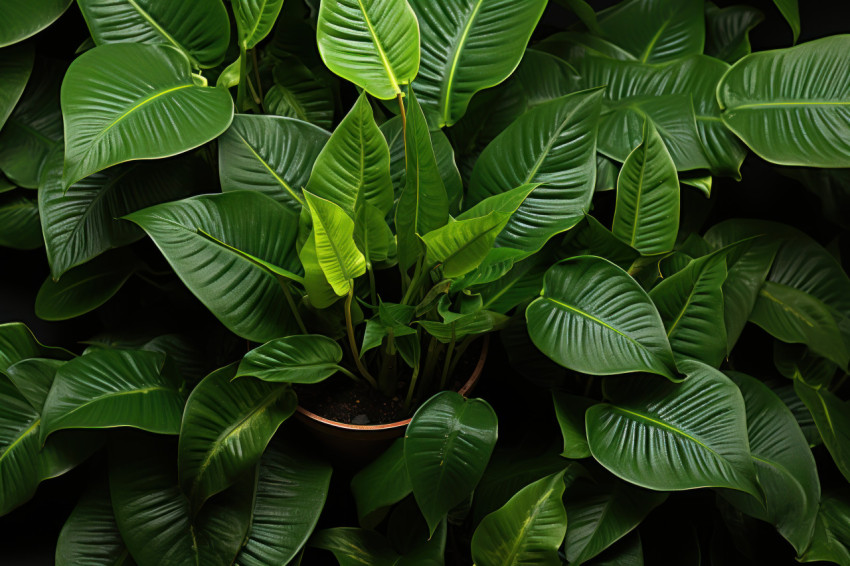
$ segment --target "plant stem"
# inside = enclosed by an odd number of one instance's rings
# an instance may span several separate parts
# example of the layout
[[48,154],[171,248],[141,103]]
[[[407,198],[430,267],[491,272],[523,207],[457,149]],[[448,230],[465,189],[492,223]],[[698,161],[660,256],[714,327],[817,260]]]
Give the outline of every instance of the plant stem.
[[254,67],[254,71],[259,97],[256,104],[261,104],[264,98],[260,75],[259,72],[257,55],[256,48],[251,50]]
[[397,98],[400,110],[400,113],[402,121],[402,135],[404,136],[406,129],[406,112],[403,101],[403,96],[400,92],[397,94]]
[[413,277],[402,300],[402,304],[408,304],[414,293],[420,287],[422,280],[427,274],[422,268],[423,260],[421,257],[417,262]]
[[362,362],[358,354],[358,350],[354,333],[351,311],[351,305],[354,294],[354,289],[352,285],[346,298],[345,305],[345,314],[347,331],[350,350],[358,369],[361,374],[374,388],[378,389],[378,384],[368,371]]
[[278,278],[289,306],[303,335],[304,334],[308,334],[308,332],[292,296],[288,282],[280,278]]
[[370,296],[372,306],[377,306],[377,301],[376,286],[375,277],[373,269],[371,262],[367,262],[367,271],[369,280],[370,288]]
[[409,410],[419,373],[419,365],[417,365],[413,368],[413,372],[407,394],[404,403],[404,407]]
[[385,395],[392,396],[396,393],[396,354],[394,342],[394,333],[391,327],[388,331],[388,336],[386,346],[384,352],[378,380],[381,390]]
[[243,45],[240,46],[239,82],[237,88],[237,93],[236,108],[237,112],[241,112],[243,107],[246,94],[247,72],[247,54]]
[[463,354],[472,342],[478,335],[470,335],[465,338],[456,348],[455,358],[452,362],[448,373],[453,374],[457,365]]
[[440,381],[440,390],[445,389],[450,366],[450,362],[456,345],[455,324],[451,323],[451,339],[445,356],[442,373]]
[[438,361],[439,355],[442,350],[443,346],[437,339],[432,336],[429,343],[425,358],[425,364],[422,372],[424,387],[430,387],[435,367]]
[[348,370],[341,366],[337,366],[338,371],[339,371],[359,384],[362,380],[359,378],[354,374]]

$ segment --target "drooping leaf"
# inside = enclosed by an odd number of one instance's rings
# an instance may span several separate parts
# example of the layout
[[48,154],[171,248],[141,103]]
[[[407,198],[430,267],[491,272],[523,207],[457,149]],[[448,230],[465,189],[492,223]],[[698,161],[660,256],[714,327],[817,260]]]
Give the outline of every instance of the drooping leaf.
[[183,282],[228,328],[249,340],[261,342],[294,333],[297,327],[277,278],[283,271],[296,276],[302,270],[294,249],[297,230],[297,216],[270,198],[253,191],[240,191],[214,195],[207,195],[156,206],[131,214],[127,218],[139,225],[150,235]]
[[793,36],[793,42],[796,43],[799,37],[801,29],[798,0],[774,0],[774,3],[788,23],[791,28]]
[[354,279],[365,273],[366,267],[365,258],[354,242],[354,222],[341,207],[330,201],[305,191],[305,195],[313,222],[316,252],[319,266],[336,294],[343,297],[352,289]]
[[19,322],[0,324],[0,372],[5,372],[11,365],[24,359],[38,357],[61,359],[70,359],[74,354],[61,348],[45,346],[38,342],[27,326]]
[[413,488],[406,468],[404,456],[404,439],[397,439],[383,454],[357,473],[351,481],[351,490],[356,503],[359,522],[365,528],[374,528],[384,516],[388,507],[397,503],[412,493]]
[[672,353],[660,316],[645,291],[626,272],[604,259],[591,256],[579,256],[561,262],[550,268],[544,277],[542,296],[529,305],[526,311],[529,335],[534,343],[542,352],[561,365],[577,371],[598,375],[640,371],[652,372],[676,380]]
[[717,98],[722,110],[723,123],[737,135],[758,155],[773,163],[814,167],[848,167],[850,148],[846,128],[846,109],[850,101],[850,91],[846,80],[850,71],[846,63],[850,36],[835,36],[816,40],[790,48],[751,54],[738,61],[723,77],[717,89]]
[[4,198],[0,197],[0,246],[24,250],[37,249],[43,245],[37,202],[34,198],[29,198],[20,194],[14,194]]
[[147,351],[103,350],[70,360],[58,369],[52,386],[44,404],[40,437],[42,441],[55,431],[71,428],[109,428],[127,426],[161,434],[178,434],[183,408],[183,398],[178,391],[179,383],[168,370],[162,354]]
[[152,0],[80,0],[79,5],[96,45],[115,43],[137,43],[169,45],[182,51],[187,55],[194,66],[207,68],[217,66],[224,57],[230,39],[230,24],[227,12],[219,0],[202,0],[190,3],[178,2],[159,2]]
[[66,135],[66,149],[63,182],[67,188],[91,174],[123,161],[166,157],[189,150],[215,138],[226,130],[233,118],[233,101],[225,89],[194,85],[188,59],[176,49],[162,45],[110,44],[87,51],[72,63],[63,82],[61,99]]
[[497,436],[497,418],[489,404],[480,399],[466,399],[457,393],[445,391],[434,395],[418,409],[408,426],[404,442],[404,457],[416,501],[426,520],[432,536],[449,510],[469,496],[481,478],[495,444]]
[[252,49],[270,33],[277,19],[283,4],[283,0],[234,0],[232,4],[234,15],[237,24],[239,44],[243,50]]
[[34,2],[27,0],[6,0],[3,5],[4,17],[0,26],[0,47],[4,47],[21,41],[37,33],[51,24],[61,16],[70,5],[73,0],[38,0]]
[[474,168],[468,194],[469,204],[475,204],[483,199],[529,183],[541,184],[520,206],[496,241],[497,245],[532,252],[539,250],[551,237],[572,227],[580,221],[589,209],[595,181],[596,135],[602,91],[597,90],[569,95],[543,104],[525,114],[498,136],[482,153]]
[[472,536],[471,549],[476,566],[518,566],[524,564],[561,565],[558,552],[567,528],[567,513],[561,499],[564,492],[564,471],[543,478],[523,488],[502,507],[484,518]]
[[824,388],[814,388],[799,380],[794,380],[794,390],[809,410],[822,439],[839,470],[850,482],[850,415],[847,410],[847,403]]
[[259,191],[277,200],[294,212],[299,212],[304,202],[302,190],[306,185],[317,157],[329,139],[329,135],[319,128],[296,119],[268,116],[240,115],[235,116],[230,128],[219,139],[219,173],[223,191],[250,190]]
[[563,450],[561,455],[570,459],[582,459],[590,456],[585,427],[585,411],[596,402],[591,399],[553,390],[553,401],[555,412],[563,438]]
[[332,127],[334,111],[334,102],[331,89],[317,78],[312,71],[295,58],[290,56],[286,58],[275,66],[274,73],[275,83],[265,96],[264,105],[268,112],[281,116],[294,118],[314,124],[329,131]]
[[705,53],[728,63],[733,64],[737,61],[751,52],[749,32],[764,20],[764,14],[754,7],[742,4],[719,8],[713,2],[707,2],[705,7],[706,31],[706,38]]
[[290,387],[264,383],[254,379],[233,380],[236,368],[231,365],[211,373],[196,386],[187,400],[180,429],[177,464],[180,484],[195,512],[211,496],[226,489],[255,466],[278,427],[294,413],[298,401]]
[[448,3],[425,0],[412,0],[411,4],[416,14],[422,38],[421,66],[413,86],[431,125],[435,127],[451,126],[463,116],[471,99],[477,92],[498,84],[507,78],[518,65],[532,33],[547,3],[540,0],[500,0],[494,1],[466,0]]
[[273,340],[248,352],[240,363],[234,377],[251,376],[264,381],[288,383],[317,383],[336,373],[343,354],[341,347],[332,339],[323,335],[294,335]]
[[689,360],[680,362],[679,369],[688,376],[682,383],[672,384],[651,376],[626,380],[609,380],[606,391],[609,402],[590,407],[586,415],[588,442],[594,458],[618,477],[640,486],[661,491],[673,491],[709,487],[726,487],[746,492],[761,499],[747,439],[745,409],[742,396],[735,384],[720,372],[699,362]]
[[32,46],[27,43],[6,49],[0,50],[0,81],[4,86],[0,96],[0,130],[19,101],[24,91],[33,69],[34,59],[34,51]]
[[416,16],[406,0],[326,0],[321,3],[318,16],[316,38],[321,56],[328,68],[339,76],[356,84],[377,98],[390,99],[402,94],[400,86],[408,84],[417,74],[420,65],[419,42],[419,27]]

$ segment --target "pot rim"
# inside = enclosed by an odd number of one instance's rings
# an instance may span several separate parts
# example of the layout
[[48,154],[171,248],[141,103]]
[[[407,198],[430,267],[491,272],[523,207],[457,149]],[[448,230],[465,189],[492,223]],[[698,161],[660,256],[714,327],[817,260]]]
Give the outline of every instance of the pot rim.
[[[373,425],[356,425],[343,423],[322,417],[298,405],[297,412],[308,419],[337,429],[356,431],[373,431],[386,430],[406,427],[411,421],[413,417],[398,421],[388,423]],[[464,397],[472,389],[479,379],[487,356],[490,337],[488,333],[484,338],[478,361],[470,377],[457,392]]]

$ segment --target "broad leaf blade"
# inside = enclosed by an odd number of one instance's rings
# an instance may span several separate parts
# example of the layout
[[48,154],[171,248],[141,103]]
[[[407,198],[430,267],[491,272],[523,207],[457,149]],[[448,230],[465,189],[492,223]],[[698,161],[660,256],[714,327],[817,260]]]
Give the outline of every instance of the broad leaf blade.
[[847,403],[843,401],[824,388],[815,388],[798,379],[794,381],[794,390],[809,410],[822,439],[839,470],[850,482],[850,416],[848,418]]
[[269,382],[296,383],[317,383],[336,373],[343,354],[341,347],[329,337],[322,335],[295,335],[274,340],[248,352],[240,363],[234,377],[249,376]]
[[243,50],[252,49],[270,33],[277,19],[283,5],[283,0],[234,0],[232,4],[235,18],[237,25],[239,42]]
[[361,525],[365,528],[374,528],[381,520],[386,512],[387,508],[397,503],[412,493],[413,488],[407,471],[404,456],[404,439],[397,439],[384,453],[370,464],[358,472],[352,479],[351,488],[357,507],[358,518]]
[[51,24],[63,14],[71,4],[72,0],[6,0],[3,6],[4,16],[0,25],[0,47],[4,47],[21,41],[34,35]]

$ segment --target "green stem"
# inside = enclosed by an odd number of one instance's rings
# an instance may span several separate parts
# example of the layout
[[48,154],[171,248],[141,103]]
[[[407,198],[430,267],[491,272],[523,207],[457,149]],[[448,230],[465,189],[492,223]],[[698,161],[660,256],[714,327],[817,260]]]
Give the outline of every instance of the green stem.
[[377,306],[377,302],[376,285],[374,273],[373,268],[371,262],[367,262],[367,271],[369,280],[370,288],[370,296],[372,306]]
[[396,391],[396,354],[394,342],[394,332],[389,328],[387,341],[383,356],[379,377],[379,384],[382,392],[388,396],[393,396]]
[[455,370],[457,365],[463,354],[472,342],[478,335],[470,335],[465,338],[457,347],[454,359],[451,364],[448,374],[453,374]]
[[279,278],[279,280],[288,304],[303,335],[304,334],[309,334],[301,317],[296,304],[293,298],[287,281]]
[[237,112],[241,112],[243,107],[246,94],[247,73],[247,54],[244,46],[240,44],[239,82],[237,88],[237,95],[236,106]]
[[361,382],[361,379],[357,377],[357,376],[348,370],[341,366],[337,366],[337,370],[339,371],[356,382],[359,383]]
[[378,389],[378,384],[365,367],[359,355],[355,337],[351,311],[351,305],[354,294],[354,289],[352,285],[346,298],[345,305],[345,310],[346,326],[350,350],[358,369],[361,374],[374,388]]
[[437,364],[443,345],[432,336],[426,353],[425,364],[422,372],[424,387],[430,387],[431,382],[434,374],[434,369]]
[[254,63],[254,73],[257,84],[258,95],[257,104],[262,104],[264,97],[259,70],[256,48],[251,50],[253,63]]
[[419,373],[419,365],[417,365],[413,368],[413,372],[407,394],[404,403],[405,409],[409,410]]
[[450,364],[456,343],[455,327],[455,323],[451,323],[451,339],[445,356],[442,373],[440,381],[440,390],[445,389],[449,372]]
[[428,271],[423,268],[424,259],[420,258],[417,262],[413,277],[402,300],[402,304],[410,304],[409,301],[413,298],[414,294],[418,290],[422,283],[428,275]]

